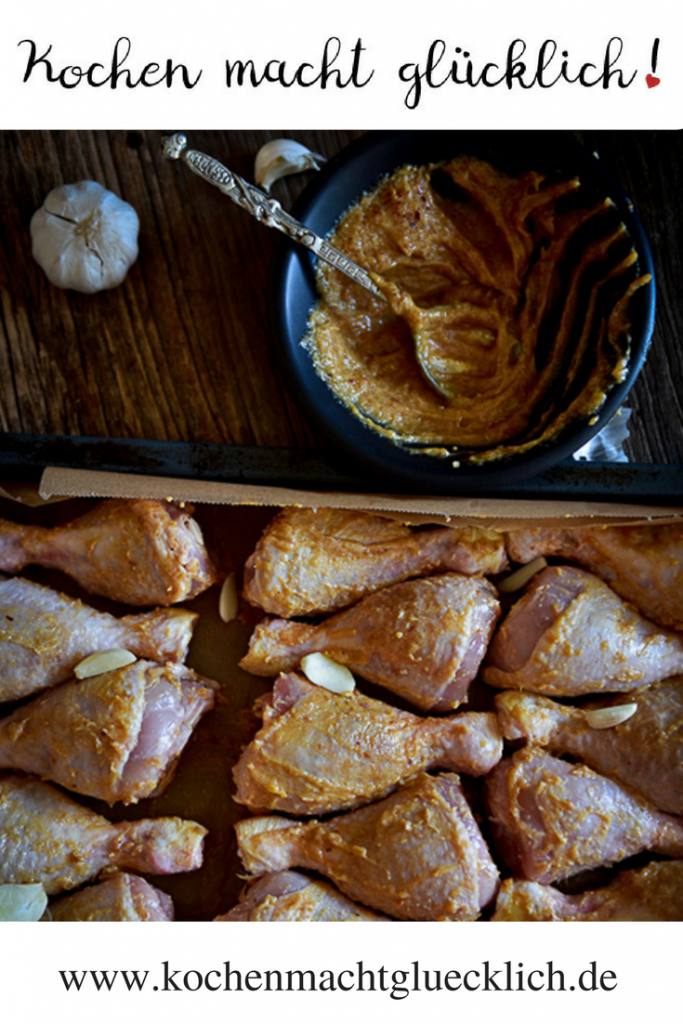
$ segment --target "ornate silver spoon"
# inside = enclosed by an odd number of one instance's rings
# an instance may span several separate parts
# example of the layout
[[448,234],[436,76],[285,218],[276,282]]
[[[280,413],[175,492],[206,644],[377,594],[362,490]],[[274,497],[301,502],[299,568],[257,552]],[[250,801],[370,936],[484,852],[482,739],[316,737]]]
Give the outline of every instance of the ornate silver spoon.
[[[277,200],[232,172],[214,158],[188,147],[187,137],[181,133],[174,133],[162,139],[162,152],[168,159],[184,161],[192,171],[217,188],[264,225],[279,230],[292,240],[301,244],[377,297],[389,301],[364,269],[285,211]],[[394,284],[391,288],[393,297],[392,308],[408,322],[413,334],[416,360],[425,378],[434,389],[445,398],[452,399],[457,395],[458,366],[439,356],[432,343],[429,331],[425,331],[424,324],[414,322],[400,307],[407,306],[417,312],[409,296]]]
[[187,137],[181,133],[174,133],[162,139],[162,152],[169,159],[182,159],[192,171],[216,187],[265,226],[279,230],[292,240],[301,244],[379,298],[385,298],[365,270],[285,211],[277,200],[229,170],[217,160],[199,151],[188,148]]

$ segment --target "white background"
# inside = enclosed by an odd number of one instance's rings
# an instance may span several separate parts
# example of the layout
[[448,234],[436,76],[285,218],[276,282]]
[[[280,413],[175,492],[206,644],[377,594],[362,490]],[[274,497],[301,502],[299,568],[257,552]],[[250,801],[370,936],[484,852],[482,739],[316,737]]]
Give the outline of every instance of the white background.
[[[37,1012],[48,1012],[51,1024],[151,1020],[156,1013],[163,1022],[185,1022],[189,1019],[258,1020],[277,1019],[348,1024],[350,1012],[358,1021],[434,1019],[565,1024],[587,1024],[604,1020],[645,1021],[680,1006],[680,925],[641,924],[378,924],[276,924],[251,926],[214,923],[134,926],[122,924],[0,925],[3,1020],[37,1019]],[[611,969],[618,977],[615,991],[516,992],[415,992],[397,1001],[387,992],[238,992],[234,991],[154,992],[153,983],[163,989],[163,961],[169,962],[178,982],[186,971],[222,971],[224,960],[244,975],[251,970],[353,970],[360,959],[366,969],[411,970],[413,960],[433,972],[480,970],[484,959],[499,967],[510,959],[515,973],[521,962],[527,970],[544,969],[548,961],[563,972],[568,986],[595,960],[599,973]],[[112,992],[99,992],[87,981],[79,993],[66,993],[58,971],[75,969],[81,971],[149,970],[149,982],[141,994],[115,982]],[[208,979],[217,985],[218,973]]]
[[[363,0],[241,3],[200,0],[159,4],[140,0],[41,3],[24,0],[0,14],[0,127],[5,128],[274,128],[279,124],[295,128],[680,128],[683,103],[680,16],[678,5],[655,0],[615,3],[599,0],[463,3],[428,0]],[[258,928],[210,924],[133,927],[122,925],[0,925],[0,985],[3,1020],[50,1018],[50,1023],[146,1019],[157,1010],[170,1022],[208,1013],[230,1020],[234,1014],[284,1014],[285,1019],[347,1021],[349,1011],[381,1019],[414,1019],[416,1012],[502,1021],[589,1022],[606,1019],[643,1020],[680,1005],[679,963],[683,925],[386,925],[265,925]],[[398,1002],[385,993],[275,995],[266,993],[126,993],[64,992],[58,969],[136,969],[157,976],[165,959],[184,970],[210,971],[227,960],[240,969],[352,968],[360,958],[368,967],[404,970],[415,958],[432,971],[477,969],[483,960],[523,962],[529,970],[550,960],[572,978],[596,959],[599,969],[617,972],[617,989],[607,993],[415,993]],[[481,63],[501,60],[511,39],[524,37],[531,51],[552,37],[578,61],[599,61],[609,37],[624,38],[623,69],[638,72],[635,83],[625,90],[559,85],[547,90],[446,86],[425,95],[417,111],[407,111],[396,69],[405,62],[423,61],[430,42],[437,38],[468,49]],[[371,85],[362,90],[225,89],[223,72],[225,58],[286,59],[289,66],[319,57],[326,38],[337,35],[347,52],[360,36],[375,74]],[[132,38],[131,70],[170,58],[204,74],[196,89],[91,89],[84,83],[71,91],[46,83],[37,72],[27,85],[21,84],[28,50],[19,40],[33,38],[42,52],[51,43],[55,65],[108,63],[117,37]],[[657,88],[647,89],[653,39],[660,38]]]

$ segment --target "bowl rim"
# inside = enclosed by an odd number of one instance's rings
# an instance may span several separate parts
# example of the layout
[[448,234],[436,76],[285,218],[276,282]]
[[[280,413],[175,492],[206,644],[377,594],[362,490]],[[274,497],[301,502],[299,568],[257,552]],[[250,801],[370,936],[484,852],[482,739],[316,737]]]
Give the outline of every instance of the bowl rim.
[[[270,334],[275,343],[274,355],[281,374],[304,414],[333,445],[353,461],[356,472],[424,493],[456,495],[475,490],[492,490],[522,482],[565,460],[600,432],[623,403],[647,356],[654,326],[656,295],[654,264],[646,233],[629,197],[600,160],[569,133],[552,131],[372,131],[358,137],[333,156],[306,186],[292,208],[292,215],[325,236],[352,203],[398,166],[410,162],[392,163],[387,156],[397,149],[411,149],[418,141],[421,147],[489,138],[534,136],[536,141],[563,148],[584,166],[590,168],[620,212],[638,254],[640,274],[650,273],[651,280],[637,291],[637,326],[632,324],[631,350],[625,379],[612,387],[592,423],[580,419],[569,425],[557,440],[503,460],[454,468],[450,461],[413,453],[368,428],[341,403],[313,367],[311,357],[301,345],[308,314],[317,294],[315,284],[315,257],[286,238],[280,239],[271,268],[269,291]],[[369,174],[363,187],[349,188],[349,181],[384,162],[389,164],[378,173]],[[307,308],[302,318],[302,295],[307,297]],[[356,189],[349,202],[342,198]],[[449,148],[450,155],[457,155],[458,149]]]

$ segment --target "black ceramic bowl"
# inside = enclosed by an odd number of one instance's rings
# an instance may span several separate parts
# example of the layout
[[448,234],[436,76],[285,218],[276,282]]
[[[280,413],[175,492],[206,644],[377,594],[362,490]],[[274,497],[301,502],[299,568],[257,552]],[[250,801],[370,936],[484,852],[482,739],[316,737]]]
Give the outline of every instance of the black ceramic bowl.
[[482,465],[464,465],[454,469],[450,461],[414,453],[387,440],[364,425],[338,401],[314,369],[309,354],[302,346],[310,310],[317,297],[313,257],[302,248],[283,241],[276,255],[271,282],[271,313],[278,362],[283,376],[305,414],[327,438],[349,456],[360,473],[378,475],[378,490],[383,478],[408,489],[437,494],[456,494],[512,485],[544,471],[571,455],[602,429],[623,402],[645,360],[654,322],[655,286],[651,254],[643,228],[623,190],[611,179],[596,156],[579,147],[570,136],[552,132],[493,132],[446,131],[368,133],[344,149],[317,174],[295,204],[292,213],[321,236],[328,234],[342,214],[365,192],[371,190],[384,175],[405,164],[428,164],[466,154],[480,157],[512,175],[531,170],[566,176],[578,175],[587,199],[611,197],[638,253],[638,272],[652,274],[652,282],[638,289],[630,301],[631,353],[626,378],[611,390],[593,423],[575,421],[557,438],[526,453]]

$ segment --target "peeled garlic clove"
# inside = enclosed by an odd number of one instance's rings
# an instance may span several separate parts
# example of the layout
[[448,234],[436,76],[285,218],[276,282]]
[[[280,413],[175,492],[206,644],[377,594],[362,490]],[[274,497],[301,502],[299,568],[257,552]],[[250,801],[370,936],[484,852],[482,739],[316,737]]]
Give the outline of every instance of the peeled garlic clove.
[[498,582],[497,587],[500,593],[512,593],[524,587],[531,579],[536,574],[548,565],[547,560],[542,556],[539,557],[528,563]]
[[50,192],[31,220],[32,253],[52,284],[62,288],[91,293],[117,286],[123,281],[129,268],[137,257],[139,222],[137,214],[133,207],[96,182],[82,181],[75,184],[61,186]]
[[300,173],[307,170],[318,170],[325,161],[324,157],[309,150],[299,143],[288,139],[278,139],[266,143],[259,151],[256,157],[254,171],[254,176],[256,184],[268,191],[273,183],[280,178],[291,174]]
[[614,727],[626,721],[634,715],[637,709],[637,703],[628,703],[617,705],[584,711],[585,719],[588,725],[594,729],[605,729]]
[[336,693],[345,693],[353,691],[355,687],[355,681],[349,669],[341,665],[322,653],[317,652],[305,656],[301,662],[301,669],[309,680],[315,684]]
[[126,649],[109,649],[91,654],[74,667],[74,675],[81,680],[122,668],[136,661],[136,655]]
[[2,884],[0,888],[0,921],[39,921],[47,906],[47,897],[42,884]]
[[236,618],[238,613],[238,598],[235,574],[231,572],[226,578],[222,586],[219,598],[219,617],[224,623],[228,623]]

